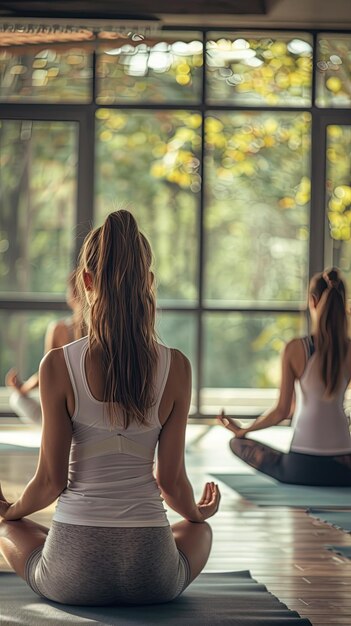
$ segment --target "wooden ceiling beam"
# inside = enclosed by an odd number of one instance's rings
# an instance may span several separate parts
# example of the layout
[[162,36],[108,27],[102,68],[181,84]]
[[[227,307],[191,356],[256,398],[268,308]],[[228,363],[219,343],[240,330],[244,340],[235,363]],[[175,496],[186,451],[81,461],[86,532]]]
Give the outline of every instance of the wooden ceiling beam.
[[113,18],[131,19],[161,15],[208,15],[212,14],[219,15],[265,15],[267,11],[267,0],[174,0],[168,3],[163,0],[130,0],[126,1],[104,0],[60,0],[53,2],[49,0],[34,1],[30,0],[0,2],[0,16],[13,17],[49,17],[57,18],[61,17],[72,18],[94,18],[98,19]]

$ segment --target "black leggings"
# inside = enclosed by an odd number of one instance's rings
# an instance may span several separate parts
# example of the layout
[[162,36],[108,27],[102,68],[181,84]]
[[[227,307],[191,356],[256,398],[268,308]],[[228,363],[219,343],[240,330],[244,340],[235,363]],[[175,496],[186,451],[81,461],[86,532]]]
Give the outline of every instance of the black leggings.
[[292,452],[285,453],[250,439],[233,437],[230,442],[230,446],[235,455],[257,470],[283,483],[314,486],[351,486],[351,454],[332,456],[321,456]]

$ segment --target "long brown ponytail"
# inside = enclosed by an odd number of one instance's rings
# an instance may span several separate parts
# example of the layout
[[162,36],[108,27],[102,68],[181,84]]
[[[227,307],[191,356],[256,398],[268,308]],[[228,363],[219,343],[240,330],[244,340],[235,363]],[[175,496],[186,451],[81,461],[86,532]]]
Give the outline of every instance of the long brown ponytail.
[[337,268],[332,268],[314,276],[311,281],[310,288],[310,294],[314,297],[317,304],[317,310],[316,349],[319,355],[321,376],[325,386],[325,397],[332,397],[338,389],[342,380],[344,364],[348,346],[348,322],[346,308],[346,291],[344,282],[341,277]]
[[92,300],[90,304],[89,327],[89,336],[90,348],[96,346],[101,350],[103,371],[106,381],[104,399],[108,404],[108,415],[111,426],[116,425],[122,408],[125,428],[132,420],[144,424],[147,420],[147,413],[154,403],[154,378],[157,359],[157,352],[155,338],[155,312],[156,308],[150,269],[152,258],[151,248],[146,238],[140,232],[134,218],[130,212],[123,210],[110,213],[102,226],[92,231],[85,240],[81,253],[79,266],[81,276],[84,271],[89,272],[92,278]]

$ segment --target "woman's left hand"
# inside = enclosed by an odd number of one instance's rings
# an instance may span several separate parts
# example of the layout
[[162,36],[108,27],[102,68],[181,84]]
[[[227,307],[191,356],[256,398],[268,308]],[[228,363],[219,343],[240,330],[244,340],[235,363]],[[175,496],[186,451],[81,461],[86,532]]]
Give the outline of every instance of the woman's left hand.
[[4,496],[0,484],[0,518],[4,518],[5,515],[8,509],[11,505],[5,498],[5,496]]
[[226,416],[224,410],[222,410],[221,414],[217,416],[217,419],[219,423],[227,429],[234,433],[234,435],[238,438],[242,438],[246,435],[247,429],[243,428],[237,424],[233,418],[230,418]]

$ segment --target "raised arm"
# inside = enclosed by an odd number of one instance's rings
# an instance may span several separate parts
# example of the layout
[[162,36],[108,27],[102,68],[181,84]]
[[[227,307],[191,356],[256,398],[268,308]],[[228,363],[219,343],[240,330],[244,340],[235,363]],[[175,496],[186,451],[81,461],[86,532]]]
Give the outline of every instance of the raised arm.
[[248,428],[243,428],[236,423],[232,418],[225,416],[224,411],[218,418],[219,422],[238,437],[243,437],[247,433],[277,425],[284,420],[290,417],[295,398],[294,393],[294,385],[295,381],[298,376],[296,365],[296,361],[302,360],[303,356],[301,342],[295,339],[288,343],[283,351],[282,360],[282,368],[280,393],[277,405],[267,413],[258,417]]
[[67,485],[68,463],[72,434],[71,422],[68,410],[68,401],[72,402],[67,393],[71,388],[62,348],[50,352],[43,358],[39,372],[39,378],[40,392],[43,416],[43,428],[41,445],[38,464],[35,475],[25,488],[19,499],[8,508],[4,516],[5,520],[16,520],[31,514],[48,506],[57,498]]
[[173,406],[170,414],[161,432],[159,441],[157,467],[157,480],[163,496],[166,502],[172,509],[191,522],[202,522],[217,511],[220,497],[218,487],[212,483],[206,483],[202,497],[199,503],[195,502],[192,486],[187,476],[184,457],[185,441],[185,434],[191,396],[191,368],[188,359],[179,351],[173,349],[170,375],[174,397]]

